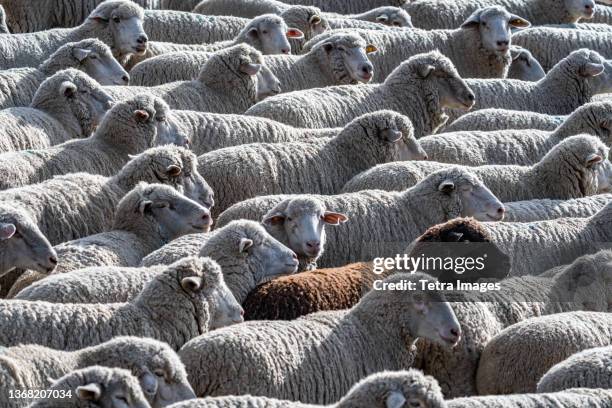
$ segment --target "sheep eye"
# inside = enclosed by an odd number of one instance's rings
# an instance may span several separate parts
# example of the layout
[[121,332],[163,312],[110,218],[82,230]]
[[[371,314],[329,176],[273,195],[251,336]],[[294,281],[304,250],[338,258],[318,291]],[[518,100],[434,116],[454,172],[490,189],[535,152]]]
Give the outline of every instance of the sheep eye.
[[94,60],[98,58],[98,56],[94,54],[91,54],[89,57],[89,59]]
[[156,370],[155,373],[155,375],[161,378],[161,377],[165,377],[165,374],[163,370]]
[[263,30],[262,33],[264,34],[268,34],[268,31],[267,30]]
[[156,117],[156,120],[159,122],[164,122],[166,121],[166,117],[158,117],[160,116]]
[[481,22],[481,25],[484,27],[488,26],[487,25],[487,23],[485,22]]
[[113,21],[116,23],[120,23],[120,18],[118,17],[113,17]]

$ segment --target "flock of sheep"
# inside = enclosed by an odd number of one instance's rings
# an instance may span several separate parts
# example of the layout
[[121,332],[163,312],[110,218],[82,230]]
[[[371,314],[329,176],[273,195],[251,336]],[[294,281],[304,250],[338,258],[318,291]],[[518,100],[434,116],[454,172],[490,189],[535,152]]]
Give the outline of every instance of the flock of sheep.
[[[612,408],[612,165],[608,157],[612,139],[612,57],[612,7],[592,0],[21,0],[0,0],[0,395],[0,408],[215,408],[333,407],[347,408]],[[468,259],[489,259],[479,271],[442,267],[405,269],[384,259]]]

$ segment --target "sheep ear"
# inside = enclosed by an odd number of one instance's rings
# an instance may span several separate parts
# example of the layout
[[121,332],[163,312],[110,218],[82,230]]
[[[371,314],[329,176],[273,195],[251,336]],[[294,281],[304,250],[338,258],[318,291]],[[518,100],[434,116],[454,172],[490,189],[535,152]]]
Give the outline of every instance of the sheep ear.
[[245,238],[243,238],[240,240],[239,247],[239,252],[242,253],[244,252],[253,245],[253,241],[249,239]]
[[100,15],[93,15],[89,17],[89,20],[91,20],[101,24],[107,24],[109,21],[109,19],[104,17]]
[[100,384],[95,383],[91,383],[83,386],[78,386],[76,389],[76,393],[79,399],[87,401],[96,401],[100,399],[101,393],[101,388]]
[[264,219],[261,223],[268,225],[282,225],[285,221],[286,217],[283,215],[279,213],[278,213]]
[[186,291],[191,292],[195,292],[200,289],[202,283],[202,279],[198,277],[192,276],[190,277],[186,277],[181,280],[181,287]]
[[514,61],[520,57],[523,51],[523,50],[519,48],[515,48],[511,47],[510,50],[511,59]]
[[462,29],[469,28],[473,28],[479,26],[480,23],[481,9],[474,11],[464,22],[460,27]]
[[175,177],[180,175],[182,173],[182,169],[179,166],[175,165],[169,165],[166,170],[166,174],[171,177]]
[[444,180],[446,181],[441,182],[438,188],[439,191],[443,193],[448,194],[452,193],[455,189],[455,186],[453,181],[449,180]]
[[136,120],[138,122],[143,123],[141,122],[146,122],[149,118],[150,117],[149,113],[143,110],[135,110],[133,113]]
[[322,20],[321,17],[317,15],[312,15],[309,20],[309,24],[313,25],[317,25],[321,24]]
[[16,228],[14,224],[10,223],[0,223],[0,241],[6,240],[12,238],[16,231]]
[[512,27],[519,28],[526,28],[531,26],[531,23],[527,20],[519,16],[512,14],[508,24]]
[[449,241],[447,242],[460,242],[464,234],[459,232],[451,231],[448,235]]
[[248,75],[253,76],[257,75],[261,69],[261,64],[258,64],[249,63],[245,64],[240,65],[240,71]]
[[247,31],[247,36],[250,38],[255,39],[259,37],[259,33],[257,29],[257,28],[252,27],[254,28],[249,29],[248,33]]
[[589,62],[589,63],[584,64],[580,70],[580,75],[581,75],[585,77],[593,77],[601,74],[604,70],[605,69],[603,64]]
[[145,212],[147,212],[151,210],[153,203],[152,201],[148,200],[144,200],[139,203],[139,207],[138,212],[139,210],[140,214],[145,214]]
[[586,162],[587,167],[589,167],[602,162],[604,160],[603,159],[600,155],[595,153],[592,153],[587,157]]
[[73,57],[77,59],[80,63],[81,62],[87,58],[92,51],[87,49],[78,48],[74,48],[72,52]]
[[401,131],[390,129],[386,129],[381,132],[382,139],[386,141],[392,143],[396,143],[402,140],[403,134]]
[[76,94],[77,90],[77,86],[73,83],[69,81],[64,81],[60,86],[60,87],[59,93],[65,97],[70,98],[74,96]]
[[326,211],[323,215],[322,218],[325,223],[332,225],[339,225],[344,222],[348,221],[348,217],[344,214],[340,213]]
[[406,400],[405,396],[400,392],[396,391],[390,392],[386,399],[386,408],[401,408],[405,404]]
[[423,79],[424,79],[428,78],[430,74],[434,71],[435,71],[435,66],[431,65],[425,65],[418,68],[418,75]]
[[376,21],[380,23],[384,23],[388,21],[389,19],[388,15],[384,14],[382,14],[376,17]]
[[301,30],[294,28],[289,28],[286,33],[287,38],[298,39],[302,39],[304,38],[304,34]]
[[153,396],[157,393],[158,383],[155,377],[147,367],[142,367],[142,373],[139,379],[140,384],[143,392],[149,396]]
[[378,49],[375,45],[371,44],[368,44],[365,49],[367,55],[368,54],[374,53],[378,51]]

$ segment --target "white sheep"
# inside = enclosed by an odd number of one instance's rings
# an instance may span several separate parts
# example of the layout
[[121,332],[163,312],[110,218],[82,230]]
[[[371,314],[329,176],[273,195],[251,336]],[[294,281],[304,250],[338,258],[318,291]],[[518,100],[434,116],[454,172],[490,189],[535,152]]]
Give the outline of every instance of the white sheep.
[[35,344],[63,350],[75,350],[99,344],[119,335],[129,335],[152,338],[167,342],[175,351],[191,338],[208,331],[212,327],[220,327],[214,319],[221,319],[226,324],[242,322],[242,309],[225,284],[219,265],[209,258],[188,257],[169,266],[165,270],[148,282],[136,298],[126,303],[94,304],[58,304],[12,300],[0,301],[0,320],[4,329],[0,335],[0,345],[11,346],[22,344]]
[[[612,345],[612,314],[599,312],[570,312],[529,319],[509,327],[502,331],[489,342],[482,353],[476,379],[479,393],[485,395],[491,394],[535,392],[539,380],[550,368],[576,353],[586,349]],[[590,277],[584,276],[587,283]]]
[[[64,242],[54,247],[60,261],[52,273],[64,273],[81,268],[95,266],[137,266],[144,257],[170,241],[183,235],[203,231],[208,231],[212,223],[209,210],[178,192],[170,186],[159,184],[149,184],[141,182],[121,199],[117,205],[113,221],[108,227],[106,231],[71,241]],[[41,274],[33,275],[26,275],[19,278],[11,288],[10,297],[32,283],[42,278]]]
[[[366,83],[370,81],[373,75],[373,66],[367,57],[377,49],[372,45],[368,44],[356,34],[344,33],[337,33],[313,47],[308,53],[298,56],[278,55],[267,55],[263,57],[264,64],[280,82],[282,92],[288,92],[305,89],[336,85]],[[176,81],[192,80],[197,77],[202,66],[213,54],[202,52],[174,52],[155,57],[136,65],[131,71],[132,84],[148,86],[153,86]]]
[[505,7],[509,12],[519,15],[528,20],[534,25],[569,23],[574,23],[581,19],[590,19],[596,6],[594,0],[572,0],[560,2],[544,0],[460,0],[450,3],[440,0],[419,0],[407,4],[403,7],[412,17],[415,26],[425,29],[452,29],[460,26],[462,22],[476,10],[483,7],[498,5]]
[[36,92],[29,107],[16,107],[0,110],[0,152],[6,152],[35,149],[44,149],[73,139],[86,138],[94,131],[113,102],[112,98],[103,90],[102,86],[83,72],[73,69],[60,71],[49,78],[44,80]]
[[414,56],[403,63],[381,84],[353,86],[338,86],[293,92],[272,97],[258,103],[247,111],[247,115],[265,117],[298,127],[309,128],[324,128],[344,126],[355,118],[366,113],[384,109],[394,110],[409,117],[415,129],[415,138],[435,133],[448,119],[442,108],[463,106],[467,109],[474,104],[474,95],[463,79],[459,75],[449,59],[437,52]]
[[492,131],[470,131],[442,133],[420,139],[419,142],[427,153],[430,160],[441,162],[478,166],[490,164],[506,164],[529,165],[538,162],[555,146],[570,136],[585,133],[598,136],[606,146],[612,146],[612,138],[609,131],[612,126],[612,102],[593,102],[581,106],[566,118],[564,122],[551,132],[532,129],[528,130],[518,130],[512,129]]
[[[474,174],[465,169],[451,168],[436,172],[412,188],[400,193],[394,193],[377,190],[331,196],[309,195],[322,201],[326,207],[345,215],[350,221],[326,231],[327,238],[325,251],[318,262],[319,267],[334,267],[360,261],[369,261],[377,257],[392,256],[405,250],[408,245],[429,227],[459,216],[472,216],[481,220],[499,220],[503,218],[504,207]],[[220,215],[216,226],[222,226],[233,220],[242,219],[261,220],[272,208],[288,198],[295,198],[300,196],[277,195],[256,197],[236,204]]]
[[6,18],[6,12],[3,6],[1,4],[0,7],[0,34],[10,34],[10,31],[7,25]]
[[537,384],[537,391],[540,393],[566,390],[572,388],[593,388],[612,389],[612,373],[610,369],[612,356],[612,346],[591,348],[575,354],[550,368],[542,377]]
[[[32,221],[28,213],[24,210],[0,203],[0,278],[17,269],[32,269],[44,274],[49,274],[57,264],[57,255],[47,238]],[[7,288],[2,287],[3,291]]]
[[[207,153],[198,158],[199,172],[210,182],[216,197],[215,214],[218,214],[233,204],[259,195],[300,193],[323,194],[334,194],[339,192],[343,185],[355,175],[377,164],[400,160],[420,160],[427,158],[414,137],[414,131],[409,119],[399,114],[389,111],[380,111],[361,116],[350,123],[335,137],[330,139],[325,138],[304,142],[292,142],[280,144],[253,144],[229,147]],[[228,173],[227,168],[228,163],[232,163],[233,170]]]
[[[337,402],[326,407],[333,408],[363,407],[378,408],[401,408],[405,404],[416,407],[418,406],[430,408],[446,408],[446,404],[439,386],[433,377],[423,375],[419,370],[412,370],[405,371],[386,371],[370,375],[358,382]],[[248,395],[241,396],[230,396],[210,397],[203,399],[194,399],[175,404],[171,408],[229,408],[239,406],[254,406],[270,408],[315,408],[316,406],[299,402],[287,401]]]
[[[165,266],[187,257],[200,255],[207,256],[216,261],[222,269],[227,286],[240,303],[260,283],[277,276],[293,273],[298,268],[295,254],[267,233],[261,225],[254,221],[241,220],[232,223],[209,234],[192,234],[181,237],[149,255],[141,262],[146,266],[137,268],[113,267],[93,267],[53,276],[36,283],[20,292],[15,298],[29,301],[38,300],[57,303],[110,303],[120,301],[129,301],[136,297],[148,282],[164,270]],[[188,243],[186,247],[180,243]],[[177,253],[173,248],[180,249]]]
[[74,371],[54,381],[48,389],[48,397],[35,400],[28,408],[51,408],[61,406],[67,408],[102,407],[110,406],[132,408],[150,408],[137,380],[129,371],[118,368],[110,368],[98,366],[93,366],[83,369]]
[[573,51],[577,49],[589,49],[598,53],[605,58],[612,58],[612,47],[609,42],[612,42],[612,31],[602,32],[591,30],[569,29],[549,27],[536,27],[514,33],[512,37],[512,42],[517,45],[529,49],[545,70],[547,71]]
[[132,54],[138,54],[145,51],[148,39],[142,26],[143,18],[143,9],[136,4],[127,0],[110,0],[102,3],[89,15],[82,25],[75,28],[50,30],[25,34],[14,34],[2,36],[0,43],[0,67],[4,69],[18,67],[37,67],[62,45],[70,42],[74,42],[89,38],[98,38],[110,47],[115,57],[120,62]]
[[77,42],[65,44],[56,51],[36,68],[17,68],[0,71],[0,110],[16,106],[29,106],[38,88],[43,81],[62,69],[73,68],[81,70],[102,85],[109,85],[114,84],[118,85],[127,84],[129,76],[113,56],[109,47],[101,41],[96,39],[88,39]]
[[[175,352],[165,343],[151,339],[124,336],[115,338],[105,343],[71,352],[57,350],[37,345],[23,345],[4,349],[0,361],[0,378],[5,388],[25,392],[29,389],[44,389],[51,385],[52,378],[59,378],[73,371],[96,365],[100,366],[122,368],[130,371],[138,380],[145,396],[153,408],[161,408],[167,405],[196,397],[188,381],[184,366]],[[0,397],[4,408],[14,408],[28,403],[27,399],[12,400]]]
[[[477,110],[485,108],[498,108],[545,113],[555,115],[564,115],[569,114],[582,105],[590,101],[594,95],[612,92],[612,62],[606,60],[596,52],[585,49],[580,49],[573,52],[554,66],[543,79],[537,82],[530,82],[505,79],[467,79],[466,83],[475,94],[475,103],[471,110]],[[454,110],[448,113],[451,118],[457,118],[466,112]]]
[[[83,140],[72,140],[51,148],[7,153],[0,154],[0,190],[22,186],[46,180],[55,176],[79,171],[111,176],[120,170],[130,159],[129,155],[138,154],[150,147],[172,143],[180,145],[185,145],[187,140],[164,100],[143,94],[115,104],[106,114],[93,135]],[[67,91],[72,91],[68,86]]]
[[[366,294],[356,306],[348,310],[315,313],[293,321],[255,321],[233,327],[228,327],[194,339],[183,346],[179,352],[197,396],[212,396],[249,394],[317,404],[329,404],[340,400],[358,380],[383,369],[390,370],[408,367],[413,363],[414,351],[411,346],[417,338],[422,337],[447,347],[455,345],[461,335],[460,326],[449,304],[440,292],[422,290],[418,287],[413,291],[372,291]],[[425,273],[397,274],[385,280],[385,284],[413,284],[421,280],[431,282],[436,280]]]
[[302,40],[304,36],[302,32],[295,28],[289,28],[285,22],[281,17],[271,14],[266,14],[255,18],[248,22],[238,34],[230,40],[215,42],[211,44],[181,44],[161,42],[151,42],[145,54],[132,56],[126,66],[130,69],[136,65],[153,57],[163,55],[169,52],[187,52],[191,51],[208,52],[218,51],[239,44],[246,44],[251,46],[264,54],[290,54],[292,49],[288,39],[295,39]]
[[[453,30],[436,30],[428,31],[417,29],[389,30],[354,30],[368,42],[375,45],[380,51],[371,57],[376,73],[375,82],[383,82],[397,66],[407,59],[417,54],[438,50],[452,61],[461,76],[467,78],[506,78],[512,59],[510,51],[511,37],[511,28],[529,27],[529,22],[518,16],[507,12],[503,7],[493,6],[477,10],[461,24],[461,27]],[[314,38],[305,45],[303,49],[308,50],[313,45],[333,34],[336,31],[329,31]]]
[[536,129],[549,131],[553,131],[562,124],[567,116],[551,115],[529,111],[525,111],[501,109],[493,109],[482,109],[468,113],[458,118],[443,128],[443,132],[472,131],[490,131],[508,129]]
[[516,79],[535,82],[541,79],[545,76],[545,72],[538,60],[534,57],[530,51],[524,48],[515,45],[511,45],[510,49],[512,60],[510,67],[508,71],[507,78],[512,79]]
[[[578,135],[567,138],[552,149],[536,164],[529,166],[503,165],[490,165],[475,167],[466,167],[481,179],[486,186],[503,202],[536,199],[571,199],[596,194],[599,187],[599,172],[604,172],[608,170],[604,165],[607,160],[609,150],[596,136]],[[342,191],[347,192],[375,189],[391,191],[401,191],[411,187],[433,172],[456,165],[431,161],[415,162],[406,161],[381,164],[358,175],[345,185]],[[521,150],[517,149],[516,155],[522,154]]]
[[559,218],[586,218],[594,215],[612,201],[612,194],[600,194],[597,195],[566,200],[558,199],[540,199],[524,201],[509,202],[505,202],[504,206],[506,210],[504,218],[505,222],[528,222],[546,220],[551,220]]
[[242,113],[258,101],[256,76],[262,68],[263,60],[260,52],[245,44],[241,44],[218,51],[203,65],[197,79],[192,81],[176,82],[155,87],[115,86],[104,87],[106,91],[116,99],[120,100],[138,94],[148,93],[164,99],[173,109],[181,109],[222,113]]

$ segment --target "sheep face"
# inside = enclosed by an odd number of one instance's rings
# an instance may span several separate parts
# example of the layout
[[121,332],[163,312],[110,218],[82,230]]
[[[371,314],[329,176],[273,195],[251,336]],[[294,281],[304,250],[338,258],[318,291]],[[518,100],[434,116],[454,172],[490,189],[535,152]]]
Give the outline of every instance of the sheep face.
[[375,21],[381,24],[389,26],[400,27],[407,27],[412,28],[413,26],[411,18],[409,14],[404,10],[399,8],[391,7],[381,7],[372,11],[376,12]]
[[308,40],[326,31],[329,27],[327,21],[322,17],[319,9],[315,7],[296,5],[292,5],[285,10],[281,15],[283,19],[289,26],[294,27],[302,31],[306,40]]
[[[82,383],[74,390],[76,402],[79,406],[87,406],[123,408],[148,408],[150,407],[143,394],[137,381],[128,371],[116,369],[111,370],[100,367],[92,367],[92,368],[79,371],[68,375],[59,380],[59,384],[63,378],[68,378],[75,374],[81,373]],[[94,370],[98,372],[97,378],[92,378],[93,382],[88,382],[88,370]],[[100,375],[103,369],[107,375]]]
[[197,158],[189,151],[184,148],[182,158],[182,166],[178,168],[178,176],[177,173],[177,168],[171,165],[166,168],[166,174],[172,173],[181,187],[176,187],[177,191],[182,191],[185,196],[200,203],[209,210],[214,206],[214,193],[212,189],[198,171],[197,166]]
[[282,90],[280,81],[267,66],[262,65],[256,77],[256,93],[257,101],[260,101],[270,96],[278,95]]
[[354,35],[343,35],[342,34],[332,36],[327,40],[315,46],[311,52],[315,52],[322,53],[321,64],[329,66],[336,81],[341,84],[358,83],[366,83],[370,82],[374,74],[374,69],[373,65],[368,58],[368,54],[376,52],[377,48],[373,45],[366,45],[364,41],[358,36]]
[[[393,305],[399,316],[387,316],[386,319],[396,318],[402,330],[411,341],[417,338],[425,338],[445,346],[455,346],[461,338],[461,327],[454,312],[442,293],[435,290],[422,290],[421,281],[434,284],[437,280],[428,275],[419,272],[412,274],[397,273],[384,280],[387,283],[409,281],[416,283],[415,290],[375,291],[375,294],[369,293],[361,300],[367,304],[370,297],[385,297],[384,302]],[[388,313],[394,313],[390,309]]]
[[178,146],[187,147],[189,144],[189,139],[186,133],[180,124],[180,119],[175,117],[167,104],[161,98],[155,98],[154,104],[155,108],[155,113],[154,117],[155,125],[155,145],[162,145],[173,144]]
[[288,28],[282,18],[272,15],[266,15],[256,18],[249,26],[246,30],[247,43],[259,50],[264,54],[268,55],[277,54],[285,54],[287,55],[291,53],[291,47],[288,38],[294,38],[298,39],[303,38],[303,34],[300,30],[293,28]]
[[589,19],[593,17],[596,5],[594,0],[564,0],[564,6],[566,10],[568,15],[572,18],[573,22],[577,22],[580,19]]
[[[448,58],[437,52],[432,52],[425,54],[421,54],[414,57],[403,63],[395,72],[405,67],[413,69],[417,79],[424,81],[424,87],[432,94],[438,96],[438,102],[441,108],[449,108],[465,110],[469,110],[475,103],[475,95],[464,80],[460,77],[456,69],[452,63]],[[388,79],[392,80],[393,72]]]
[[34,270],[46,274],[52,272],[55,268],[57,264],[57,257],[56,253],[47,239],[39,229],[37,225],[31,221],[30,217],[16,209],[0,208],[0,276],[5,274],[16,268]]
[[[169,186],[161,185],[150,185],[141,191],[138,205],[139,211],[142,216],[152,216],[164,237],[171,240],[183,235],[191,233],[195,233],[208,232],[212,223],[210,213],[207,209],[177,192]],[[117,211],[121,211],[121,202]]]
[[81,63],[79,68],[102,85],[127,85],[129,81],[129,75],[117,61],[107,47],[85,47],[83,48],[75,47],[72,51],[73,56]]
[[492,52],[498,55],[503,56],[508,54],[511,41],[511,30],[514,28],[522,28],[529,27],[530,23],[526,20],[516,15],[509,13],[503,7],[493,6],[477,10],[462,24],[461,29],[479,29],[481,45],[484,49]]
[[[497,198],[476,176],[469,171],[457,168],[450,168],[433,173],[419,184],[429,179],[436,185],[440,199],[446,202],[448,214],[448,218],[453,218],[459,215],[466,217],[473,217],[478,220],[483,221],[498,221],[502,220],[505,212],[503,204]],[[459,214],[456,213],[458,209]]]
[[112,48],[115,55],[144,54],[147,48],[148,38],[144,30],[143,25],[144,14],[142,8],[132,3],[121,1],[105,2],[98,7],[89,15],[89,20],[97,24],[111,36],[113,45]]
[[[74,77],[72,81],[64,81],[59,86],[59,95],[64,98],[72,113],[83,126],[83,134],[88,134],[94,131],[97,126],[101,123],[103,118],[106,113],[113,105],[113,100],[111,96],[106,93],[98,83],[85,75],[80,73]],[[55,75],[61,75],[61,71],[60,73]]]
[[343,214],[324,210],[323,203],[315,199],[303,198],[297,198],[281,204],[270,211],[264,218],[262,222],[270,234],[282,242],[299,255],[316,259],[322,252],[326,241],[325,224],[336,226],[347,221],[348,217]]
[[[212,329],[243,322],[243,310],[225,283],[220,266],[210,258],[187,257],[169,266],[169,270],[176,273],[182,289],[191,300],[195,307],[199,326],[202,333]],[[203,327],[206,319],[207,309],[210,316],[207,327]]]
[[545,72],[540,64],[528,50],[518,47],[512,47],[511,50],[512,61],[510,69],[508,73],[508,78],[517,79],[528,81],[536,82],[545,77]]
[[612,92],[612,61],[603,59],[598,53],[593,52],[590,57],[590,61],[582,64],[579,71],[579,75],[583,77],[589,85],[593,91],[593,94],[607,93]]

